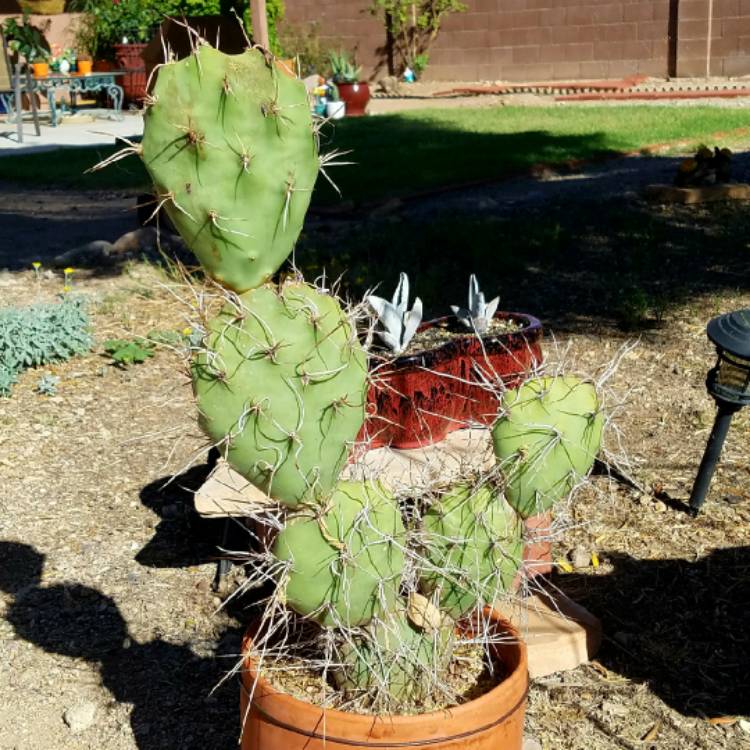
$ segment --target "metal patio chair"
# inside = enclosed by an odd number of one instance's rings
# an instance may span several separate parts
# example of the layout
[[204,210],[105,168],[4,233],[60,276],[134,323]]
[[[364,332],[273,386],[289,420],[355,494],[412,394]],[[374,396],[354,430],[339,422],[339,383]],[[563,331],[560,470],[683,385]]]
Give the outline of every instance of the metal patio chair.
[[31,112],[37,136],[41,134],[35,93],[30,71],[27,66],[25,72],[21,63],[17,63],[14,70],[8,51],[6,39],[0,35],[2,42],[2,54],[0,54],[0,99],[8,116],[8,123],[15,122],[17,127],[18,142],[23,144],[23,106],[22,97],[23,93],[27,93],[31,106]]

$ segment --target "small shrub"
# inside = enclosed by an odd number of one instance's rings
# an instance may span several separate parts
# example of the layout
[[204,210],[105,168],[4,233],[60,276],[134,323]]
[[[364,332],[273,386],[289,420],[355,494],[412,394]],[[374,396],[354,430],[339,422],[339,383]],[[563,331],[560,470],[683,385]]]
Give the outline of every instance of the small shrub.
[[10,308],[0,309],[0,396],[8,397],[20,371],[26,368],[42,366],[54,362],[67,360],[73,356],[88,352],[93,344],[89,330],[90,324],[83,298],[64,295],[60,303],[40,303],[24,308]]
[[60,377],[46,373],[40,377],[36,387],[38,393],[50,396],[55,395],[58,386],[60,381]]
[[154,356],[153,348],[156,345],[152,342],[141,338],[133,340],[115,339],[110,339],[104,342],[104,350],[112,359],[115,365],[122,367],[126,367],[133,364],[139,364]]

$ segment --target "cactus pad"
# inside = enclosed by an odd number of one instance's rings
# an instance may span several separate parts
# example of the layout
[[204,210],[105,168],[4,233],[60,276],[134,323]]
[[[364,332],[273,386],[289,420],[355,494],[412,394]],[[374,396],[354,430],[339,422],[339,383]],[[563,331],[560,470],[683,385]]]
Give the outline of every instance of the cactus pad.
[[371,620],[375,612],[392,608],[395,604],[404,564],[403,548],[405,531],[397,502],[377,483],[342,481],[324,506],[293,515],[276,540],[273,551],[277,559],[291,563],[283,582],[286,605],[324,626],[352,627],[365,624]]
[[212,323],[203,348],[193,362],[193,382],[203,429],[221,448],[231,466],[268,495],[290,507],[324,496],[333,489],[348,455],[349,444],[354,441],[363,422],[367,371],[366,356],[350,323],[335,298],[299,281],[287,281],[280,287],[268,284],[243,294],[228,303]]
[[509,589],[522,562],[522,527],[515,512],[497,490],[487,482],[477,487],[466,484],[456,486],[428,509],[423,518],[423,537],[427,561],[432,565],[421,575],[420,584],[426,593],[438,592],[441,609],[457,620],[479,605],[490,604]]
[[525,518],[549,510],[554,503],[568,494],[591,469],[600,447],[604,419],[600,409],[595,387],[572,377],[546,377],[531,380],[504,395],[501,407],[502,416],[493,428],[493,440],[496,457],[507,480],[505,493],[509,503]]
[[239,293],[269,280],[287,258],[300,232],[320,165],[304,83],[280,72],[258,49],[250,49],[239,55],[228,55],[202,44],[190,57],[161,66],[148,104],[141,154],[157,192],[157,200],[211,277]]
[[440,682],[445,682],[445,674],[452,656],[454,636],[452,623],[447,618],[442,628],[429,632],[416,627],[408,618],[405,612],[399,609],[374,622],[359,635],[343,645],[340,654],[340,666],[332,673],[338,688],[353,697],[366,693],[400,704],[407,702],[419,702],[429,695]]

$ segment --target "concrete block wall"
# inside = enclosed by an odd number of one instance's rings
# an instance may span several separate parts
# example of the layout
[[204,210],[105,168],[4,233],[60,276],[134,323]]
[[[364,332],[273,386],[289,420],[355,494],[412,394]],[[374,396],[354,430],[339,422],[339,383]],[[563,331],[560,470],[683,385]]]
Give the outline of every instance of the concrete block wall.
[[[687,76],[705,75],[709,0],[465,0],[469,11],[449,17],[431,51],[427,77],[436,80],[491,80],[522,81],[603,79],[638,74],[658,76],[676,75]],[[368,14],[368,0],[288,0],[287,21],[298,25],[318,21],[323,43],[355,49],[359,60],[373,77],[386,73],[386,37],[382,21]],[[750,75],[750,0],[713,0],[711,75]]]

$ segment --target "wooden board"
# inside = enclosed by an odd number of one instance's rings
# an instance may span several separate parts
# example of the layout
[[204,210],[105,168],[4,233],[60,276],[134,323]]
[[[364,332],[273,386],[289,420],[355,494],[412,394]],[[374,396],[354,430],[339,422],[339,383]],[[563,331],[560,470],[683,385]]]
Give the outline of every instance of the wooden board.
[[[486,428],[471,428],[450,433],[446,439],[437,444],[418,449],[400,450],[385,447],[366,452],[344,470],[342,477],[353,479],[379,479],[396,491],[407,489],[434,486],[437,481],[448,485],[472,472],[489,469],[494,463],[490,431]],[[200,515],[210,517],[247,516],[252,508],[258,508],[271,502],[265,494],[220,460],[211,475],[195,494],[195,508]]]
[[697,187],[678,187],[671,185],[656,184],[647,186],[644,191],[646,198],[655,202],[668,203],[675,203],[689,205],[701,203],[734,200],[750,200],[750,185],[743,183],[729,183],[725,184]]
[[601,646],[602,632],[601,621],[583,607],[559,592],[541,591],[532,596],[507,602],[499,602],[495,605],[518,629],[527,645],[529,673],[532,679],[575,668],[591,660]]

